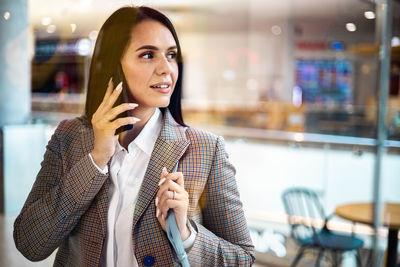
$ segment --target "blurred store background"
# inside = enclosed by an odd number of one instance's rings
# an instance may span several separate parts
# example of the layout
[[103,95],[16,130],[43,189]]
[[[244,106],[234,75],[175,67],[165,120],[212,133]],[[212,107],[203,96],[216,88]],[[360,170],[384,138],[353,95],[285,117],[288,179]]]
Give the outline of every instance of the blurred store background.
[[[2,127],[0,189],[3,230],[0,234],[0,266],[30,266],[15,249],[11,235],[13,220],[21,208],[39,170],[45,147],[56,126],[61,120],[75,117],[83,114],[88,72],[93,48],[100,26],[113,11],[124,5],[148,5],[159,9],[168,15],[176,27],[183,51],[184,63],[183,105],[185,123],[208,130],[225,137],[228,154],[237,169],[237,181],[257,252],[257,266],[290,266],[300,246],[290,236],[290,229],[281,197],[285,190],[292,187],[306,187],[317,193],[327,214],[334,214],[337,207],[346,203],[373,203],[376,177],[378,111],[382,78],[388,81],[385,123],[386,131],[379,173],[379,198],[382,203],[400,203],[400,0],[390,1],[390,12],[382,11],[382,15],[390,18],[390,66],[389,71],[380,77],[382,66],[379,38],[379,2],[372,0],[212,0],[171,0],[167,1],[93,0],[0,0],[1,79],[0,96]],[[355,223],[335,215],[330,221],[329,228],[349,234],[354,233],[363,240],[362,259],[367,263],[373,243],[374,230],[369,224]],[[381,222],[377,241],[382,265],[387,263],[387,229],[384,225],[390,220],[386,216]],[[7,25],[20,16],[25,17],[26,25],[21,27],[20,34],[10,34],[6,31]],[[355,253],[344,253],[341,266],[356,266]],[[299,266],[313,266],[316,255],[312,253],[302,258]],[[21,76],[18,65],[20,60],[29,62]],[[331,266],[332,259],[326,257],[322,259],[322,266]],[[36,264],[36,266],[51,266],[52,259]],[[20,94],[16,97],[25,101],[16,101],[7,90]],[[19,114],[23,117],[12,122],[9,118]]]

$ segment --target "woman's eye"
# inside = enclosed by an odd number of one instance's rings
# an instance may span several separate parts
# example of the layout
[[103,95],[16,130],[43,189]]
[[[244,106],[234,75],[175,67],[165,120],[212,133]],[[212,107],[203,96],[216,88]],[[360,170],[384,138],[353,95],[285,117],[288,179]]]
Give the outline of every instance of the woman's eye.
[[177,55],[175,52],[172,52],[168,54],[168,58],[171,59],[175,59]]
[[140,55],[140,57],[144,59],[149,59],[153,58],[153,56],[151,52],[147,52]]

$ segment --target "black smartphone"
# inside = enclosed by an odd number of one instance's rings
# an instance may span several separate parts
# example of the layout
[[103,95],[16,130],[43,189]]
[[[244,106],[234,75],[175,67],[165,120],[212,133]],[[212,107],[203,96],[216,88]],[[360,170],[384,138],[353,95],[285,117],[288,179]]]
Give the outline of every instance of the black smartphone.
[[[123,103],[127,103],[129,101],[128,98],[128,90],[126,81],[125,76],[123,72],[121,64],[119,64],[118,67],[118,71],[117,76],[119,76],[112,79],[115,81],[115,85],[119,84],[119,82],[122,82],[122,91],[117,100],[113,107],[115,107]],[[133,129],[133,124],[130,124],[119,127],[114,134],[117,135],[124,131],[130,130]],[[118,118],[122,118],[131,116],[131,114],[130,110],[124,112],[119,114],[116,119]]]

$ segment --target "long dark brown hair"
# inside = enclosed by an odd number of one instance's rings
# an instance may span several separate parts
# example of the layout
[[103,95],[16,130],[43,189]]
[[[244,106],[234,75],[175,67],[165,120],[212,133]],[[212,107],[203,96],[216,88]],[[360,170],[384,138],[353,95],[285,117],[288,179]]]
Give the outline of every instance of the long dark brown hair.
[[[153,20],[159,22],[168,28],[172,35],[176,43],[177,49],[177,58],[179,75],[172,95],[168,107],[175,121],[181,125],[186,126],[183,121],[181,107],[182,83],[183,69],[181,49],[176,32],[170,20],[162,13],[154,9],[147,7],[124,7],[115,11],[104,23],[99,32],[91,62],[87,94],[86,99],[85,114],[90,125],[92,117],[101,103],[105,93],[109,79],[113,77],[114,86],[121,82],[120,66],[120,62],[124,52],[130,41],[132,32],[134,26],[145,20]],[[117,102],[117,104],[122,103],[122,94]],[[160,108],[164,115],[166,108]]]

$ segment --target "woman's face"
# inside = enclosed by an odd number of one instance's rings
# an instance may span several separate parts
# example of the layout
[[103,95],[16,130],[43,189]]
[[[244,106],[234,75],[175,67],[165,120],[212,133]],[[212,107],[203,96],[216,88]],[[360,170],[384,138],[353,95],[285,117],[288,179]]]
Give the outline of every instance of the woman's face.
[[130,90],[130,94],[134,102],[143,108],[154,107],[164,107],[168,106],[178,77],[177,50],[176,43],[169,29],[159,22],[152,20],[145,20],[136,25],[132,31],[131,39],[121,59],[121,63],[124,74]]

